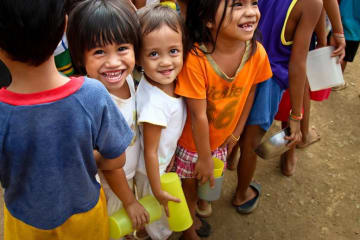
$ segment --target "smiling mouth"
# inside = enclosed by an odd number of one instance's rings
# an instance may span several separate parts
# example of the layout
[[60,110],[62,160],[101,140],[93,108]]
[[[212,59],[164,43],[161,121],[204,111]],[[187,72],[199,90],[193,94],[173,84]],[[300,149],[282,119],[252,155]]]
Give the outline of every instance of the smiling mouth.
[[170,75],[172,73],[173,69],[168,69],[164,70],[158,72],[164,75]]
[[108,82],[113,83],[120,81],[122,78],[122,76],[124,72],[124,70],[121,70],[117,71],[113,71],[107,72],[103,72],[102,75]]
[[255,26],[255,24],[253,23],[245,23],[243,24],[239,24],[238,26],[245,31],[250,32],[254,30]]

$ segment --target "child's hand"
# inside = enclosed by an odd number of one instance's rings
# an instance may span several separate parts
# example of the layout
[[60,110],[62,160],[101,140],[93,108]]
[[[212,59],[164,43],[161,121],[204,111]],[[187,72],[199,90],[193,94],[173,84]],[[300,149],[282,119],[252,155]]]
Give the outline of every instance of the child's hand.
[[163,207],[164,207],[165,211],[167,217],[169,217],[168,202],[168,201],[172,201],[175,202],[180,203],[180,199],[174,197],[165,191],[161,190],[158,194],[155,195],[156,198]]
[[232,151],[232,150],[234,147],[238,142],[234,136],[230,135],[220,147],[223,148],[227,147],[227,152],[229,155]]
[[291,135],[289,136],[285,136],[285,139],[291,141],[286,145],[290,148],[294,147],[294,146],[302,141],[302,135],[300,125],[300,121],[295,121],[290,119],[289,121],[290,131]]
[[202,184],[209,180],[210,184],[210,188],[214,186],[214,175],[213,177],[214,164],[211,156],[206,159],[203,159],[199,157],[196,163],[195,168],[195,176],[200,182]]
[[344,57],[345,57],[345,52],[346,42],[344,37],[343,36],[341,37],[332,35],[330,39],[330,45],[335,47],[335,49],[332,54],[331,57],[339,56],[338,63],[342,62]]
[[165,171],[166,172],[170,172],[174,166],[175,158],[175,154],[174,154],[170,162]]
[[137,230],[142,229],[145,225],[145,224],[149,223],[150,219],[150,215],[149,214],[143,206],[136,200],[125,206],[124,207],[132,223],[133,228]]

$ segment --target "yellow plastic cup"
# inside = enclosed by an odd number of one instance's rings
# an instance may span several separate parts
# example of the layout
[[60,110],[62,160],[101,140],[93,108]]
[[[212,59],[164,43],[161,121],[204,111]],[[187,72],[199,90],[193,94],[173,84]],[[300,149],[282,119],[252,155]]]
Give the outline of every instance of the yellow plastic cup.
[[[116,239],[120,238],[134,231],[131,221],[126,212],[124,208],[122,208],[109,217],[110,237]],[[150,223],[151,223],[160,219],[162,215],[162,208],[161,206],[154,196],[150,195],[148,195],[139,200],[140,204],[144,206],[145,210],[146,209],[150,216]]]
[[214,178],[218,178],[222,176],[224,167],[224,162],[219,159],[215,157],[212,158],[214,162]]
[[162,189],[170,194],[175,197],[180,199],[182,201],[179,203],[168,201],[169,216],[168,220],[170,229],[173,231],[178,232],[184,231],[190,227],[193,223],[193,222],[184,194],[179,177],[176,173],[166,173],[161,176],[161,185]]
[[176,10],[176,4],[174,2],[170,1],[165,1],[160,3],[161,5],[169,7],[173,9],[174,10]]

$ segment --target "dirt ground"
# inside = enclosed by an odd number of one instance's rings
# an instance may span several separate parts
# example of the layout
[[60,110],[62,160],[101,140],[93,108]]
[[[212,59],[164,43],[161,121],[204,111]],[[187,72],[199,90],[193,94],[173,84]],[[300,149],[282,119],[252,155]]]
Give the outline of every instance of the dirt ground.
[[[269,160],[258,159],[258,163],[255,180],[262,185],[263,190],[259,208],[253,213],[249,215],[238,215],[230,203],[236,186],[236,172],[227,171],[221,199],[213,203],[214,214],[209,220],[213,227],[212,235],[209,240],[241,239],[258,240],[283,239],[300,240],[311,239],[343,240],[360,239],[360,124],[360,58],[359,53],[354,63],[348,65],[344,75],[345,80],[349,83],[349,87],[342,91],[332,92],[329,100],[322,102],[313,102],[311,113],[311,125],[316,127],[321,136],[321,141],[305,149],[296,151],[299,159],[295,176],[289,178],[281,175],[277,158]],[[3,239],[3,217],[1,213],[0,220],[0,239]],[[0,197],[0,211],[2,212],[4,198]],[[279,123],[275,123],[271,130],[276,131],[279,127]],[[180,234],[175,234],[171,239],[177,239]]]

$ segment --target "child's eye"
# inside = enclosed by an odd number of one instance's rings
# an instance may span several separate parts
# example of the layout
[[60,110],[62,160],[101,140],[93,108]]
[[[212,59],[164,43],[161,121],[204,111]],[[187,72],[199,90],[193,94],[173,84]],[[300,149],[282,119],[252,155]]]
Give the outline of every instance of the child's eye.
[[99,55],[104,54],[104,51],[100,49],[94,51],[94,55]]
[[170,52],[170,54],[175,54],[179,53],[179,50],[177,49],[171,49]]
[[257,6],[258,5],[258,1],[253,1],[252,4],[253,6]]
[[155,51],[151,52],[150,52],[149,56],[152,57],[157,57],[158,55],[159,54]]
[[232,2],[234,3],[230,6],[233,7],[239,7],[243,6],[242,2],[238,1],[236,2]]
[[121,46],[123,47],[119,47],[118,50],[118,51],[123,52],[121,51],[126,51],[128,48],[129,47]]

